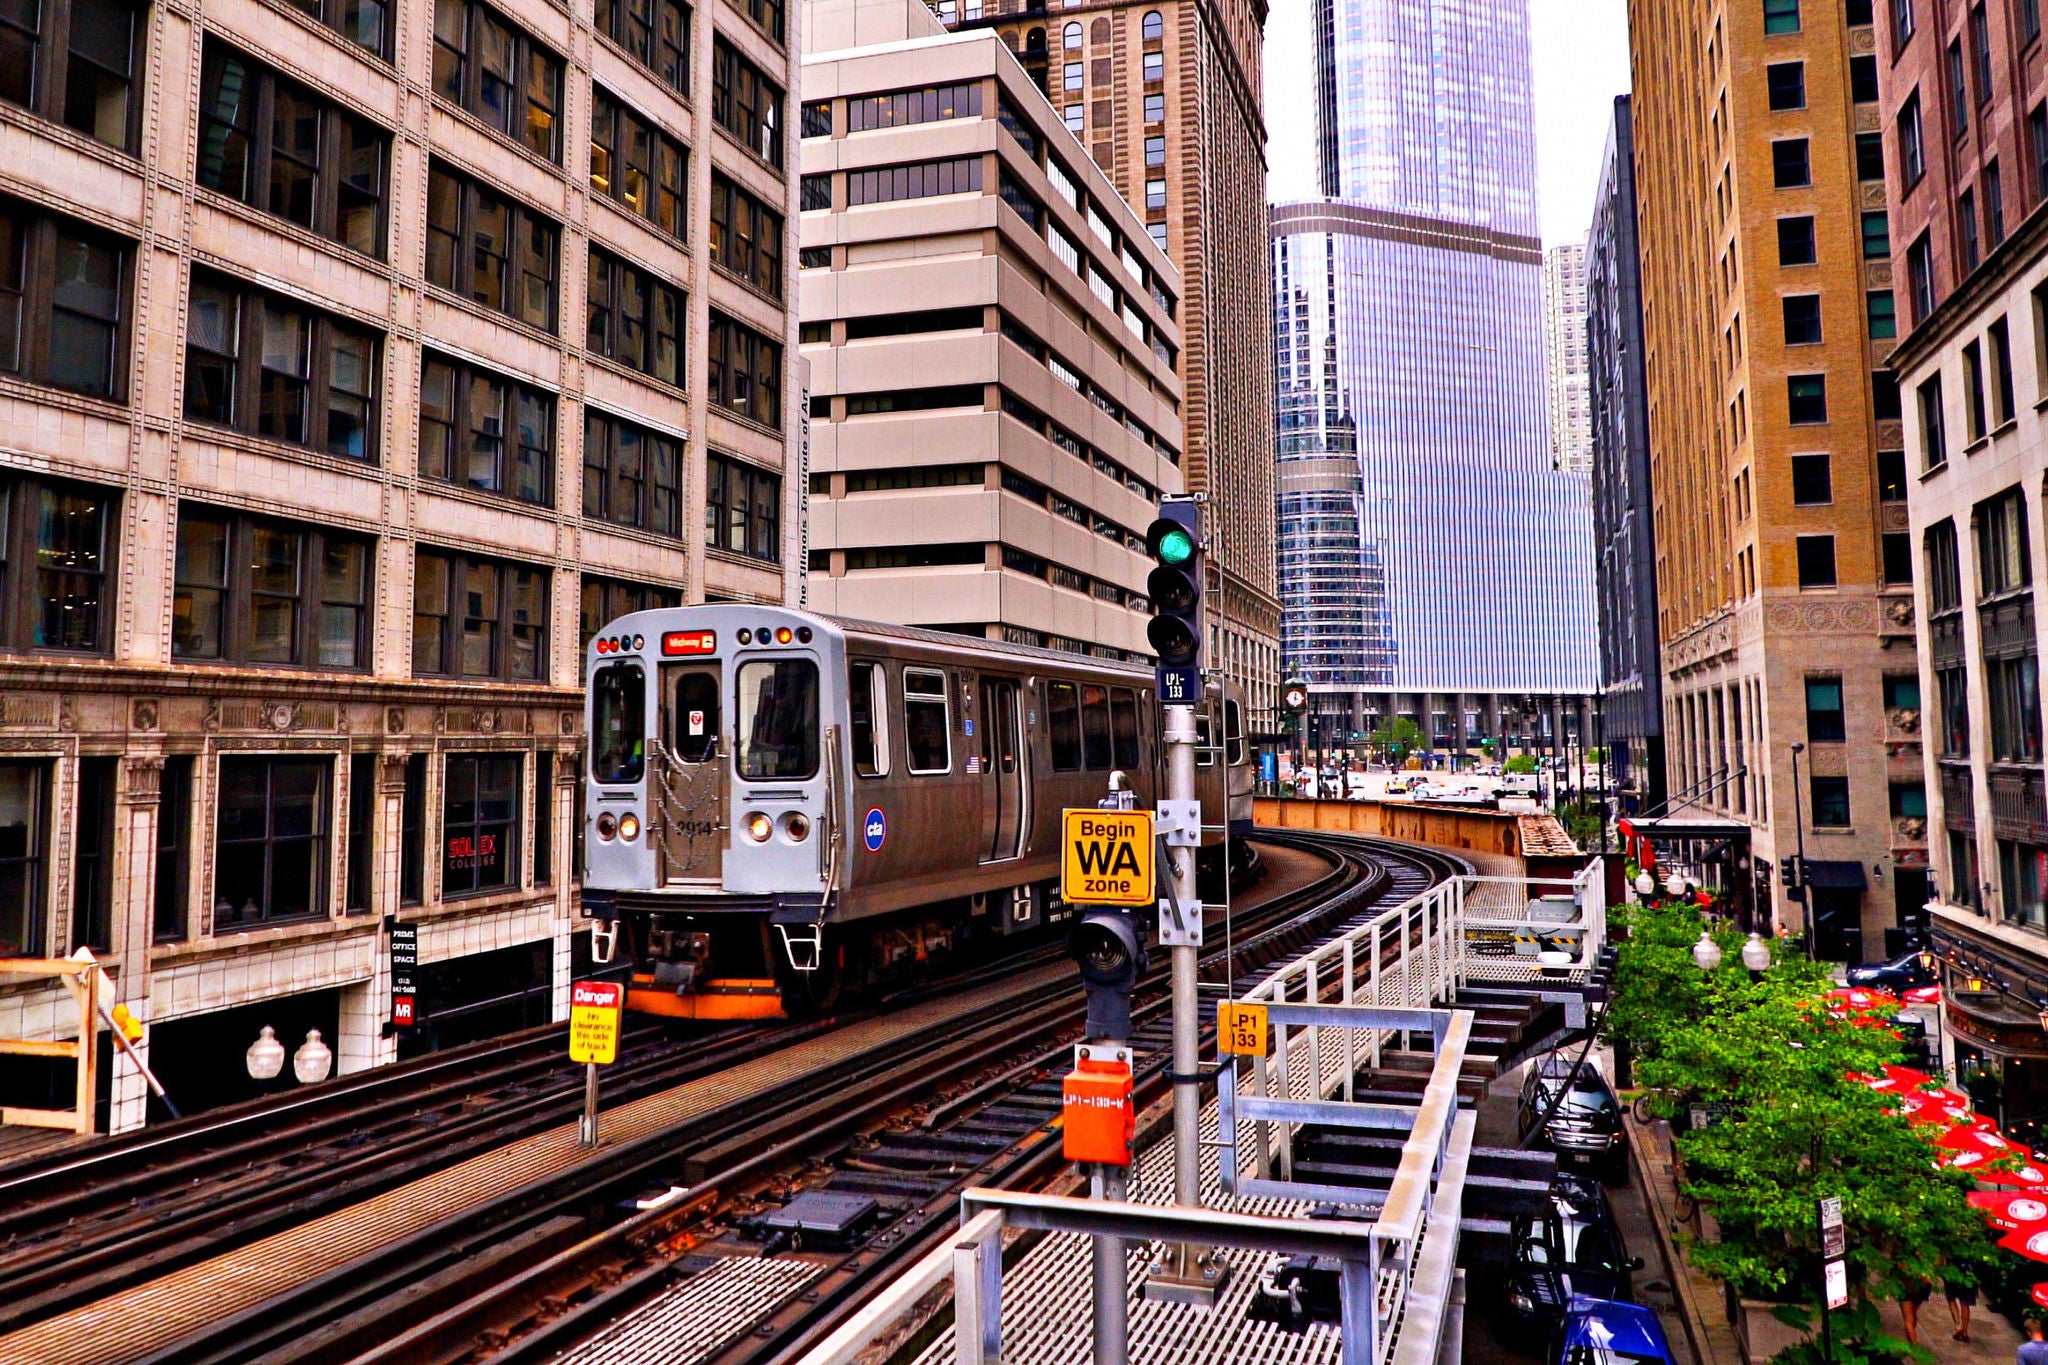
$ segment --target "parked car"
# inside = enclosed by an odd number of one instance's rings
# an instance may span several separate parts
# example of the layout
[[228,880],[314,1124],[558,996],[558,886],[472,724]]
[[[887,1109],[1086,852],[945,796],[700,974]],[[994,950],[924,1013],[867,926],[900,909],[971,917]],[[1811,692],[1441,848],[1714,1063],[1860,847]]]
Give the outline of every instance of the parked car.
[[1480,805],[1491,805],[1498,799],[1478,784],[1469,782],[1454,783],[1441,782],[1425,784],[1416,788],[1411,794],[1414,801],[1428,803],[1446,803]]
[[1917,949],[1886,961],[1852,966],[1847,971],[1848,985],[1871,987],[1902,993],[1906,990],[1937,984],[1939,980],[1932,953]]
[[1552,1365],[1671,1365],[1674,1359],[1658,1318],[1652,1309],[1633,1303],[1576,1296],[1569,1302],[1551,1357]]
[[1423,774],[1417,771],[1403,771],[1395,774],[1388,782],[1385,790],[1390,794],[1399,794],[1410,793],[1415,789],[1427,784],[1428,780]]
[[1510,1220],[1510,1260],[1505,1275],[1503,1300],[1511,1320],[1549,1334],[1567,1323],[1570,1307],[1577,1298],[1622,1303],[1633,1302],[1631,1274],[1644,1263],[1629,1256],[1603,1189],[1597,1182],[1562,1173],[1552,1183],[1548,1210],[1538,1215],[1522,1214]]
[[1627,1161],[1627,1135],[1619,1100],[1590,1057],[1579,1063],[1576,1054],[1552,1053],[1532,1064],[1518,1101],[1518,1131],[1525,1139],[1541,1124],[1540,1142],[1558,1154],[1560,1165],[1588,1169],[1605,1178],[1619,1178]]

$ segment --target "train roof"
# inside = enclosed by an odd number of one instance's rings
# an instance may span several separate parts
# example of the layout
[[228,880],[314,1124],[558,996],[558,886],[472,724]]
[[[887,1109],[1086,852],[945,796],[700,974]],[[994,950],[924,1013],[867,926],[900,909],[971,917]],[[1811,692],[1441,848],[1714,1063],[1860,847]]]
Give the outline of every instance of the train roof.
[[1037,662],[1050,667],[1071,668],[1085,666],[1134,677],[1149,678],[1152,670],[1146,665],[1112,659],[904,625],[815,613],[822,619],[830,622],[845,634],[909,641],[952,650],[963,650]]

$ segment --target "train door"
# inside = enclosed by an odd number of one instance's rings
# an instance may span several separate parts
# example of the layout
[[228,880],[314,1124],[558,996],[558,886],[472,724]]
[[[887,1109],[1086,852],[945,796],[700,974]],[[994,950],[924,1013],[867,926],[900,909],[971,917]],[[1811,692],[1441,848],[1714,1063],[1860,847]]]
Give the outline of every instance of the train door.
[[984,861],[1001,861],[1021,856],[1029,838],[1028,757],[1024,741],[1019,685],[1016,679],[983,676],[982,685],[983,832],[988,842]]
[[722,753],[722,678],[719,664],[664,665],[661,726],[664,743],[650,793],[660,829],[661,872],[664,882],[720,882],[729,825],[729,770]]

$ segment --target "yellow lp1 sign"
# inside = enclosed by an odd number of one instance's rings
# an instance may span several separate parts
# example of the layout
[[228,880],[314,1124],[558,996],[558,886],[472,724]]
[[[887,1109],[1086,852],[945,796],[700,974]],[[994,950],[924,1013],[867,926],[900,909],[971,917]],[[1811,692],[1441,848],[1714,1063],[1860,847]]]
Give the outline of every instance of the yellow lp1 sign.
[[1064,811],[1061,898],[1069,904],[1149,906],[1155,901],[1153,813],[1149,811],[1116,811],[1093,809],[1068,809]]
[[1268,1056],[1271,1047],[1268,1012],[1264,1005],[1225,1001],[1219,1005],[1218,1026],[1218,1054],[1260,1057]]

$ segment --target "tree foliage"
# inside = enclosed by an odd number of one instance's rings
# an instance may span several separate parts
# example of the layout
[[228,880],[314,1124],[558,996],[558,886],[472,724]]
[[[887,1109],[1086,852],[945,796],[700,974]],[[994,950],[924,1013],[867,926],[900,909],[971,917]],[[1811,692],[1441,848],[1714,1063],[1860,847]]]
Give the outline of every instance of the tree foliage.
[[1423,737],[1419,725],[1407,716],[1396,716],[1384,721],[1367,738],[1367,743],[1386,754],[1391,762],[1398,763],[1421,746]]
[[1533,774],[1539,771],[1538,760],[1531,754],[1517,754],[1508,758],[1503,765],[1504,773]]

